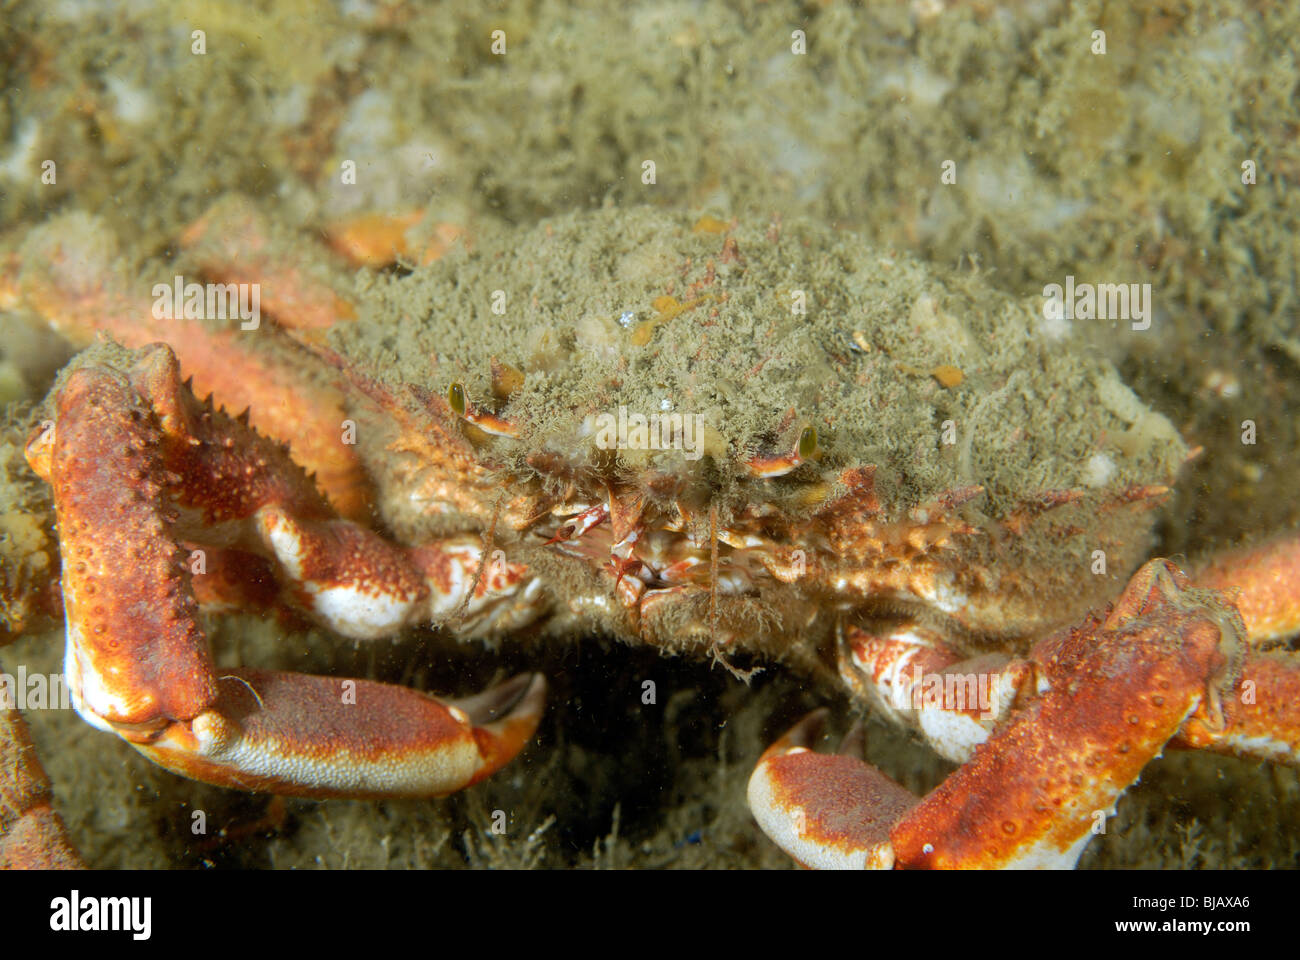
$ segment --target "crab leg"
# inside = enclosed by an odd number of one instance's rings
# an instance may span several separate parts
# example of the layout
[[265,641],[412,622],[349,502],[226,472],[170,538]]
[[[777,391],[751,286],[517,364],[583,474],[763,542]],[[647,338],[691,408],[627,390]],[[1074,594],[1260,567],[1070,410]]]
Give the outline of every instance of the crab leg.
[[[1152,561],[1140,569],[1104,620],[1095,617],[1043,640],[1034,651],[1036,697],[974,751],[972,759],[914,806],[908,806],[906,792],[861,760],[812,754],[798,727],[789,740],[765,754],[751,778],[749,796],[757,820],[770,836],[805,864],[919,867],[1071,867],[1119,797],[1190,718],[1219,730],[1224,726],[1224,705],[1241,669],[1244,629],[1235,610],[1209,591],[1192,589],[1186,577],[1166,561]],[[872,811],[871,796],[879,796],[886,812]],[[863,816],[870,818],[871,830],[860,827]],[[886,836],[879,821],[891,821]],[[868,798],[866,811],[855,798]]]
[[12,268],[0,276],[0,301],[11,300],[28,306],[77,347],[89,346],[102,331],[132,349],[163,339],[173,344],[188,375],[193,377],[201,393],[214,393],[236,409],[250,409],[259,428],[281,441],[292,440],[297,459],[317,475],[332,504],[345,516],[362,517],[369,513],[370,486],[354,447],[340,442],[341,425],[347,417],[339,389],[318,377],[305,376],[298,355],[265,327],[246,332],[235,322],[223,326],[181,315],[155,317],[150,290],[153,281],[173,282],[171,273],[135,278],[113,266],[108,251],[117,248],[117,240],[101,223],[83,215],[69,215],[55,219],[32,234]]
[[1300,766],[1300,727],[1294,715],[1296,705],[1300,703],[1300,663],[1294,654],[1249,652],[1246,657],[1239,682],[1230,697],[1224,699],[1222,725],[1212,724],[1197,716],[1191,717],[1170,746],[1204,749],[1214,752]]
[[1214,558],[1194,577],[1196,584],[1227,592],[1242,615],[1251,645],[1257,647],[1264,643],[1292,636],[1300,629],[1300,535],[1290,534],[1248,549],[1226,553]]
[[1033,672],[1030,662],[995,653],[967,660],[945,644],[928,628],[913,622],[880,636],[851,625],[839,645],[840,674],[858,694],[915,729],[939,755],[958,763],[968,761],[976,746],[986,741],[998,723],[1005,717]]
[[25,724],[17,710],[0,708],[0,869],[65,869],[83,866],[69,840],[62,821],[51,805],[51,790],[49,781],[41,767]]
[[[1257,648],[1300,630],[1300,538],[1285,537],[1256,547],[1215,557],[1195,578],[1196,584],[1226,592],[1243,617],[1248,647],[1237,688],[1223,703],[1223,728],[1213,728],[1193,717],[1170,745],[1300,765],[1300,729],[1288,716],[1289,706],[1300,702],[1300,660],[1286,651],[1260,652]],[[841,644],[841,675],[859,695],[915,729],[939,755],[955,762],[966,762],[977,744],[984,742],[1005,715],[1032,670],[1028,662],[991,654],[966,661],[926,626],[906,623],[880,636],[850,625]]]
[[276,231],[250,198],[235,194],[221,199],[185,230],[179,241],[197,261],[204,275],[220,283],[245,283],[258,285],[261,301],[278,323],[294,329],[323,330],[337,323],[355,320],[356,309],[348,297],[332,285],[322,252],[290,230]]
[[1300,703],[1300,657],[1284,650],[1265,650],[1261,648],[1300,632],[1300,536],[1292,534],[1250,548],[1219,555],[1197,574],[1195,582],[1226,592],[1242,615],[1249,645],[1238,686],[1224,703],[1224,724],[1219,728],[1193,717],[1172,744],[1300,766],[1300,726],[1294,718],[1295,705]]
[[217,675],[205,637],[197,623],[189,557],[177,547],[179,527],[273,557],[305,610],[349,636],[369,637],[428,616],[436,603],[458,603],[472,585],[481,604],[518,600],[523,570],[506,566],[476,584],[464,568],[479,561],[433,543],[408,552],[336,516],[283,450],[238,421],[200,405],[179,381],[175,356],[162,345],[144,349],[125,374],[114,364],[85,363],[69,375],[57,397],[57,420],[28,444],[29,462],[53,487],[60,531],[67,638],[65,669],[74,706],[90,724],[114,732],[170,769],[216,784],[312,796],[439,796],[475,782],[501,766],[531,735],[541,715],[545,684],[540,676],[517,678],[464,705],[443,702],[415,691],[373,683],[254,671]]

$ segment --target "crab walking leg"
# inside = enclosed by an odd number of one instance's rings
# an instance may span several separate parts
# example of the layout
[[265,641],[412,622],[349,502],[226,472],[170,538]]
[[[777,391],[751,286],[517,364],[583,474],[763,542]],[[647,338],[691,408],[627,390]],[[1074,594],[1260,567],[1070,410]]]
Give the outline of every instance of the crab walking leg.
[[442,618],[459,608],[472,586],[475,590],[466,609],[468,634],[526,623],[538,614],[538,584],[522,565],[500,561],[486,565],[476,582],[482,548],[476,537],[459,537],[410,549],[390,543],[364,527],[337,517],[308,478],[280,446],[259,435],[245,423],[199,403],[180,381],[175,359],[168,348],[159,346],[146,350],[132,368],[132,386],[157,415],[162,432],[160,447],[165,464],[181,479],[171,487],[173,498],[196,539],[222,538],[275,560],[289,583],[288,600],[329,628],[352,639],[373,639],[390,635],[410,624]]
[[[1223,725],[1223,701],[1240,671],[1244,629],[1235,610],[1210,591],[1192,589],[1184,575],[1166,561],[1152,561],[1140,569],[1104,620],[1092,616],[1080,626],[1058,632],[1035,646],[1035,697],[974,751],[972,759],[896,820],[884,839],[877,828],[864,835],[850,810],[827,817],[848,784],[855,795],[882,794],[893,809],[904,805],[888,778],[865,763],[807,753],[797,769],[782,768],[767,754],[751,780],[750,796],[758,820],[771,837],[805,863],[817,863],[805,847],[849,849],[867,865],[910,867],[1072,867],[1100,822],[1149,761],[1158,755],[1190,717],[1217,728]],[[831,842],[821,836],[837,822],[841,825]],[[879,813],[858,809],[855,816],[879,820]],[[814,836],[808,825],[816,823],[822,833]],[[755,780],[762,779],[766,787],[756,792]]]
[[261,303],[281,325],[297,329],[320,330],[356,319],[356,310],[349,297],[332,282],[332,273],[328,268],[328,255],[307,239],[289,230],[276,230],[269,217],[264,216],[250,198],[231,194],[215,204],[183,232],[179,242],[198,260],[205,277],[224,284],[250,284],[258,289]]
[[61,819],[51,805],[51,786],[38,760],[25,724],[17,710],[0,707],[0,869],[68,869],[82,866],[81,860],[69,840]]
[[375,639],[390,635],[410,624],[444,620],[464,608],[463,634],[469,636],[502,632],[530,623],[540,612],[540,581],[529,576],[526,566],[501,560],[482,563],[482,544],[475,536],[453,538],[410,549],[399,547],[348,521],[299,519],[277,505],[260,508],[254,516],[255,529],[292,584],[292,602],[331,630],[354,639]]
[[855,626],[847,627],[839,645],[839,674],[858,694],[917,731],[940,756],[955,762],[965,762],[1010,710],[1026,681],[1034,676],[1030,662],[994,653],[968,660],[942,642],[932,630],[914,623],[882,634],[874,634]]
[[1241,613],[1246,629],[1249,648],[1237,685],[1223,703],[1223,723],[1220,727],[1192,717],[1172,745],[1300,766],[1300,724],[1293,715],[1295,704],[1300,703],[1300,655],[1284,649],[1261,651],[1261,646],[1300,634],[1300,537],[1293,533],[1253,547],[1218,555],[1195,576],[1197,584],[1224,591]]
[[1246,657],[1239,682],[1229,696],[1223,699],[1223,724],[1211,723],[1196,715],[1190,718],[1171,745],[1300,766],[1300,728],[1294,715],[1295,704],[1300,704],[1300,658],[1289,652],[1263,653],[1250,652]]
[[1252,646],[1294,635],[1300,630],[1300,536],[1294,533],[1257,546],[1216,556],[1194,578],[1197,584],[1226,592],[1240,611]]
[[506,762],[532,734],[540,716],[545,689],[540,677],[516,679],[462,707],[382,684],[250,671],[216,675],[206,639],[197,624],[187,556],[177,547],[175,503],[190,522],[242,545],[259,542],[251,519],[268,506],[329,531],[339,551],[322,559],[343,592],[383,594],[379,607],[432,593],[401,549],[334,517],[310,483],[284,452],[242,424],[203,408],[179,383],[171,350],[160,346],[143,352],[127,374],[109,365],[84,364],[69,375],[57,397],[57,420],[28,445],[29,462],[52,485],[59,522],[67,635],[65,670],[74,707],[91,725],[116,733],[172,769],[218,784],[316,796],[442,795],[474,782]]
[[192,377],[200,394],[216,394],[232,409],[249,409],[258,427],[278,440],[293,442],[295,457],[316,475],[332,504],[345,516],[360,518],[368,515],[372,489],[354,447],[339,441],[346,414],[339,388],[321,378],[307,375],[295,350],[266,330],[241,330],[238,323],[221,326],[185,317],[180,309],[155,317],[151,285],[157,280],[173,283],[172,274],[136,279],[118,271],[105,251],[117,248],[117,241],[103,224],[82,214],[58,217],[31,234],[13,277],[0,276],[0,299],[25,303],[77,347],[86,347],[102,332],[133,349],[163,339],[174,345],[187,375]]

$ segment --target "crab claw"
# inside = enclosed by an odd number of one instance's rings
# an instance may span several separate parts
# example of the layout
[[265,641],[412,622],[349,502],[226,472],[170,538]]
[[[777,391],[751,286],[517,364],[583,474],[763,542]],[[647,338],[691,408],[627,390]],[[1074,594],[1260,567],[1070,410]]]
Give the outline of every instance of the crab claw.
[[521,675],[464,701],[443,701],[413,690],[380,683],[277,672],[240,669],[220,678],[218,700],[191,721],[170,723],[156,739],[132,745],[161,766],[186,777],[238,789],[308,797],[422,797],[446,795],[486,778],[511,760],[535,732],[544,708],[546,684],[541,674]]
[[439,796],[475,783],[508,762],[536,730],[547,688],[541,676],[522,676],[458,704],[382,683],[253,670],[217,671],[196,614],[193,559],[179,545],[183,532],[236,547],[275,565],[287,596],[346,636],[373,637],[398,628],[477,589],[469,607],[492,613],[502,602],[512,623],[532,610],[522,568],[504,564],[475,581],[480,556],[449,540],[406,550],[338,517],[286,453],[238,420],[200,404],[179,381],[174,354],[160,345],[126,357],[106,346],[68,375],[55,400],[57,419],[44,425],[28,446],[29,463],[52,484],[59,525],[66,628],[65,671],[73,707],[92,725],[115,734],[174,772],[218,785],[308,797]]
[[1079,626],[1054,633],[1033,647],[1033,693],[1021,709],[1004,719],[986,742],[975,747],[970,760],[919,802],[883,775],[852,757],[822,757],[807,750],[821,715],[815,713],[764,754],[749,786],[751,804],[763,830],[802,863],[812,866],[894,866],[912,868],[1072,868],[1092,836],[1101,832],[1119,797],[1191,718],[1208,730],[1223,730],[1228,722],[1225,699],[1241,675],[1243,624],[1236,610],[1212,590],[1198,589],[1170,562],[1159,560],[1143,565],[1105,616],[1091,615]]
[[762,830],[801,865],[817,869],[892,869],[895,859],[889,833],[896,823],[920,801],[915,795],[866,763],[846,753],[860,742],[860,729],[855,727],[846,738],[842,754],[831,755],[811,751],[829,712],[824,708],[811,712],[764,752],[748,783],[748,802]]

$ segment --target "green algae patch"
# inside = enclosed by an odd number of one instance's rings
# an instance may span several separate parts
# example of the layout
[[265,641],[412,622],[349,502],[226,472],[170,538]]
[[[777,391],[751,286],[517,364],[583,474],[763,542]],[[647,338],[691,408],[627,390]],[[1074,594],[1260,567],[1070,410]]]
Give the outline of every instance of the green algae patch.
[[[986,489],[988,512],[998,517],[1046,491],[1085,489],[1103,494],[1172,480],[1187,453],[1174,428],[1124,388],[1110,364],[1053,337],[1033,303],[1012,300],[969,274],[945,274],[905,256],[869,248],[855,237],[804,224],[742,223],[726,235],[692,231],[690,219],[638,208],[559,217],[523,233],[489,235],[475,246],[405,277],[376,279],[365,298],[361,323],[334,330],[335,344],[381,379],[419,383],[438,393],[461,383],[471,403],[513,422],[518,437],[492,437],[483,455],[526,477],[531,456],[545,450],[583,469],[631,481],[644,472],[671,472],[683,481],[671,496],[705,494],[730,504],[775,498],[795,510],[811,483],[835,483],[843,470],[872,464],[885,509],[898,516],[955,488],[977,483]],[[667,449],[600,450],[597,417],[678,414],[701,422],[697,446],[677,434]],[[805,424],[816,428],[818,454],[782,477],[757,479],[746,466],[752,458],[790,453]],[[493,394],[493,360],[523,372],[523,382],[503,402]]]

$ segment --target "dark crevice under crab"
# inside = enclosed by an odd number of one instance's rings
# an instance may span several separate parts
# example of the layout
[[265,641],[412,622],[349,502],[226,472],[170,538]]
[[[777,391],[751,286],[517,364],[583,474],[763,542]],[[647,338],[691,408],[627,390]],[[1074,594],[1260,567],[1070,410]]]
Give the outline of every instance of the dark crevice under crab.
[[[750,803],[762,828],[802,863],[827,866],[1071,865],[1119,795],[1168,744],[1298,762],[1300,671],[1284,644],[1300,622],[1295,587],[1300,548],[1289,538],[1208,566],[1193,583],[1168,561],[1150,561],[1118,589],[1147,552],[1153,513],[1189,453],[1167,420],[1146,408],[1082,342],[969,276],[940,277],[923,265],[800,225],[697,223],[646,211],[605,211],[552,220],[522,234],[488,237],[414,273],[363,274],[355,302],[320,282],[319,252],[230,198],[187,232],[181,263],[143,273],[111,267],[112,240],[88,217],[62,217],[36,233],[5,269],[3,297],[37,311],[77,343],[109,334],[62,373],[28,447],[29,463],[52,486],[60,536],[67,677],[80,715],[178,773],[225,786],[308,796],[440,795],[477,781],[506,763],[531,736],[543,708],[545,680],[526,675],[458,704],[380,683],[242,669],[218,676],[194,615],[198,603],[287,603],[343,636],[371,640],[419,623],[441,623],[467,637],[594,631],[738,663],[769,658],[848,689],[916,730],[961,769],[921,801],[852,755],[811,752],[815,715],[766,752],[750,781]],[[257,283],[277,325],[154,314],[150,281],[181,270],[215,283]],[[12,810],[0,847],[7,862],[36,862],[65,848],[34,770],[0,784]],[[986,697],[974,705],[928,694],[969,682]],[[235,410],[240,418],[196,397],[189,379]],[[376,510],[383,535],[357,522]],[[274,599],[252,588],[272,577]]]

